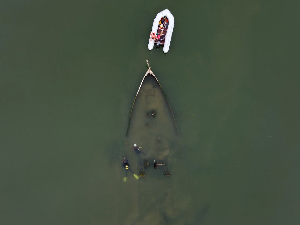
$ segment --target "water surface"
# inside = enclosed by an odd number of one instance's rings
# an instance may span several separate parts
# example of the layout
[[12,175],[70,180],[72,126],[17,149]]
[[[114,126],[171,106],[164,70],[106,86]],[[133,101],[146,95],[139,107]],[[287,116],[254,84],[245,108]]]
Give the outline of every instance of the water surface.
[[[297,224],[299,220],[299,170],[300,124],[299,120],[300,108],[298,52],[299,48],[299,2],[287,1],[284,5],[265,0],[243,1],[139,1],[133,0],[128,2],[116,1],[103,2],[99,1],[36,1],[18,2],[2,1],[0,9],[0,127],[1,189],[0,219],[2,224],[127,224],[126,219],[138,212],[138,193],[132,189],[140,183],[133,178],[123,184],[121,171],[111,160],[116,149],[126,149],[124,143],[130,107],[140,82],[146,71],[145,60],[149,58],[153,71],[160,81],[174,111],[180,134],[180,157],[172,172],[169,201],[173,201],[175,222],[162,214],[167,224]],[[147,48],[148,37],[155,15],[167,7],[175,16],[175,24],[170,50],[164,55],[162,49],[149,52]]]

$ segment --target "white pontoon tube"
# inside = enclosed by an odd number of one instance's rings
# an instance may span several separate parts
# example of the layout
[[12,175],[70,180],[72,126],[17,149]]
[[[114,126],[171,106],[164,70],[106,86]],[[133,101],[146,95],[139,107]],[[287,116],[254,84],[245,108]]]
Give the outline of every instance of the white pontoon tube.
[[[166,36],[165,37],[165,41],[163,49],[164,53],[167,53],[169,50],[171,40],[174,26],[174,18],[170,11],[167,9],[164,10],[157,14],[156,18],[154,20],[151,32],[156,34],[158,29],[160,19],[165,16],[168,18],[169,22],[169,23]],[[153,39],[151,38],[151,34],[150,37],[148,45],[148,49],[151,50],[153,49],[154,45],[155,44]]]

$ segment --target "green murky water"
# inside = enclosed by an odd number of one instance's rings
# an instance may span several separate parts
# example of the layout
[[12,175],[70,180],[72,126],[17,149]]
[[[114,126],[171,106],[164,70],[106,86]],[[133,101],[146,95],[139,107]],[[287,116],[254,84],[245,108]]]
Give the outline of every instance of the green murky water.
[[[299,224],[299,187],[300,107],[298,54],[299,50],[299,4],[296,0],[279,3],[264,0],[244,1],[133,1],[128,2],[116,1],[105,2],[97,1],[33,1],[21,2],[1,1],[0,6],[0,153],[1,183],[0,224],[131,224],[131,219],[142,217],[144,225],[158,217],[164,219],[156,224],[279,224]],[[131,104],[142,78],[146,71],[145,62],[147,58],[167,95],[175,115],[180,135],[180,144],[173,149],[180,152],[172,166],[172,177],[166,182],[154,176],[142,182],[129,176],[127,183],[122,182],[123,171],[114,158],[115,150],[126,151],[125,136]],[[149,52],[147,48],[148,36],[156,13],[167,7],[175,16],[175,25],[170,50],[166,55],[161,50]],[[159,215],[141,205],[143,201],[154,202],[153,206],[168,209]],[[162,196],[149,196],[157,180],[157,188],[167,184],[167,192],[161,190]],[[149,195],[142,195],[140,189]]]

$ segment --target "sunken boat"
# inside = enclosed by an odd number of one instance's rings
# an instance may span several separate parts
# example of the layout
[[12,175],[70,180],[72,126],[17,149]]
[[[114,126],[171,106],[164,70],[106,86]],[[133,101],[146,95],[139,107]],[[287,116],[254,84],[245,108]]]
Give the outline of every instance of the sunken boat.
[[120,206],[120,215],[122,218],[122,224],[129,224],[133,225],[146,224],[156,225],[160,224],[164,224],[173,216],[171,195],[172,177],[172,169],[175,163],[175,153],[178,143],[178,131],[174,115],[168,100],[158,79],[151,69],[147,60],[148,69],[143,77],[133,101],[130,111],[128,126],[126,132],[126,143],[124,147],[124,153],[129,160],[130,166],[134,173],[139,174],[139,180],[135,180],[133,176],[130,176],[123,189],[124,193]]
[[[143,77],[131,107],[126,135],[134,150],[137,150],[136,153],[143,153],[138,155],[143,155],[150,159],[156,160],[158,162],[166,159],[170,154],[170,145],[179,135],[174,115],[172,109],[159,81],[151,69],[148,60],[147,61],[148,69]],[[143,146],[140,149],[139,146]]]
[[[201,223],[208,210],[208,206],[206,206],[199,212],[194,213],[191,207],[192,197],[184,190],[180,190],[178,184],[181,183],[180,176],[182,168],[178,167],[182,155],[179,153],[181,146],[175,118],[168,100],[157,77],[151,69],[147,60],[148,68],[138,88],[130,109],[128,126],[126,130],[125,142],[120,149],[122,149],[122,156],[124,156],[129,160],[130,168],[134,174],[141,172],[138,180],[129,172],[128,180],[125,183],[120,181],[118,211],[119,225],[155,225],[168,224],[177,225],[196,224]],[[156,165],[156,169],[154,169],[154,160],[161,165]],[[169,170],[170,174],[165,174],[166,168]],[[121,171],[119,163],[117,167]],[[149,164],[145,163],[145,159]]]
[[168,9],[166,9],[158,13],[153,22],[153,24],[152,29],[150,33],[150,37],[148,45],[148,50],[152,50],[155,44],[157,47],[164,46],[163,49],[164,53],[168,53],[170,45],[174,26],[174,17]]

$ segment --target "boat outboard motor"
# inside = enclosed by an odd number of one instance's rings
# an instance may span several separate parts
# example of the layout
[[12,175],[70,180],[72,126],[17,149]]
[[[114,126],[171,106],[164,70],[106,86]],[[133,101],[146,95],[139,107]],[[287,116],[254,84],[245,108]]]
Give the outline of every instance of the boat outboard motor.
[[160,41],[157,41],[156,48],[158,49],[160,46]]

